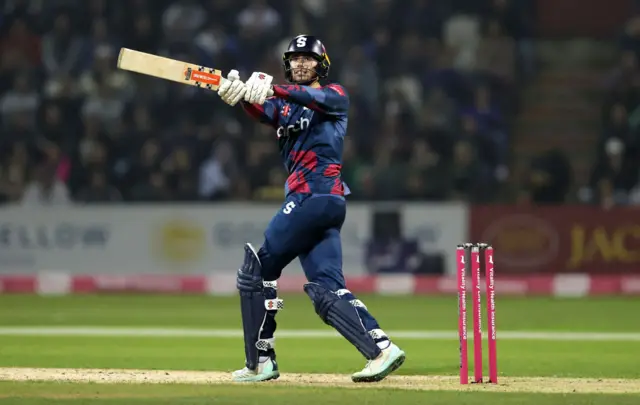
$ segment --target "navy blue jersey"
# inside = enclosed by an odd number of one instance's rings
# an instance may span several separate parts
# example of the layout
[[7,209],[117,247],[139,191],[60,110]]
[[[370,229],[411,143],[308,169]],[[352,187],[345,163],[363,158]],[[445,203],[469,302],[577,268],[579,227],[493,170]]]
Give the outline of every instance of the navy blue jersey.
[[279,145],[279,150],[286,169],[289,175],[285,185],[285,196],[292,194],[330,194],[343,196],[349,193],[341,178],[343,143],[347,128],[349,99],[345,89],[337,84],[331,84],[321,88],[295,85],[273,85],[274,96],[269,98],[263,105],[251,104],[242,101],[243,108],[253,117],[263,123],[270,125],[275,129]]

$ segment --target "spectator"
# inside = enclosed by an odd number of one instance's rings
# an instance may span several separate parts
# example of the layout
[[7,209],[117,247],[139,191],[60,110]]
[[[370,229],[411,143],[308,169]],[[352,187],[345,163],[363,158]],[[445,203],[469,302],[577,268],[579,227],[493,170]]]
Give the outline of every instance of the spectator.
[[273,33],[280,21],[280,17],[276,10],[270,7],[265,0],[252,0],[249,6],[241,11],[238,17],[238,24],[241,31],[254,31],[258,35]]
[[134,202],[148,203],[165,202],[169,201],[171,198],[171,194],[167,186],[165,175],[161,172],[154,172],[146,179],[141,179],[133,186],[131,194],[131,200]]
[[490,199],[493,190],[490,170],[480,157],[477,149],[472,142],[463,140],[456,143],[454,149],[454,157],[451,175],[452,193],[451,197],[455,200],[464,200],[476,203],[484,202]]
[[562,152],[557,150],[553,150],[539,156],[532,161],[526,176],[525,187],[521,196],[521,202],[540,204],[560,204],[565,202],[569,190],[571,179],[571,168],[566,155]]
[[30,164],[30,155],[28,147],[25,143],[17,142],[13,144],[11,152],[3,160],[5,163],[0,166],[0,200],[4,203],[19,201],[27,182],[27,169]]
[[69,206],[72,202],[69,191],[65,183],[57,178],[55,167],[44,164],[36,168],[33,180],[27,184],[20,202],[24,206]]
[[375,111],[378,104],[378,75],[374,64],[366,58],[363,47],[357,46],[350,49],[347,59],[342,64],[343,68],[340,74],[340,80],[341,84],[348,87],[351,91],[350,98],[359,98],[364,104],[369,111]]
[[610,139],[619,139],[625,145],[626,149],[632,152],[636,151],[637,145],[636,135],[638,128],[633,128],[636,130],[632,130],[629,120],[627,109],[623,103],[616,103],[611,107],[608,119],[605,123],[605,127],[602,136],[602,145],[604,148],[604,143]]
[[162,24],[164,29],[165,37],[172,42],[180,42],[188,40],[205,22],[206,15],[201,5],[198,1],[192,0],[178,0],[169,6],[164,13],[162,19]]
[[89,185],[80,190],[74,200],[84,203],[105,203],[122,201],[122,197],[119,191],[114,187],[108,184],[105,174],[101,172],[93,172],[90,176]]
[[419,140],[414,144],[408,166],[407,170],[408,174],[406,187],[407,191],[406,198],[413,200],[430,200],[439,201],[447,199],[449,191],[448,176],[448,168],[442,157],[432,149],[428,142],[424,140]]
[[638,68],[638,55],[632,50],[622,51],[619,59],[619,63],[612,71],[606,79],[606,87],[611,90],[619,87],[629,85],[632,81]]
[[[0,45],[0,49],[2,53],[5,65],[9,61],[14,60],[22,66],[37,67],[41,62],[41,43],[40,39],[32,30],[24,19],[20,18],[16,18],[11,24],[8,34],[2,41]],[[11,55],[8,60],[4,59]]]
[[356,154],[355,146],[355,142],[352,137],[347,137],[344,142],[343,157],[344,166],[342,170],[342,178],[352,192],[355,199],[361,192],[362,178],[369,169],[369,167],[362,155]]
[[231,194],[231,179],[236,177],[235,174],[237,170],[234,163],[234,155],[232,147],[229,143],[222,143],[213,148],[209,156],[202,164],[200,168],[200,176],[199,193],[200,197],[207,200],[212,200],[227,197]]
[[593,193],[593,200],[597,203],[606,208],[616,205],[626,205],[629,201],[629,194],[633,188],[638,182],[638,170],[634,166],[634,162],[630,161],[625,153],[625,145],[620,139],[612,138],[606,142],[604,154],[595,166],[591,175],[590,185]]
[[480,74],[488,76],[491,79],[506,84],[512,84],[516,78],[515,45],[513,38],[505,35],[503,28],[498,20],[491,20],[486,23],[485,33],[480,42],[476,52],[477,64],[476,68]]
[[6,122],[10,122],[15,115],[20,115],[27,116],[30,121],[34,122],[36,112],[40,104],[40,96],[31,84],[32,80],[27,73],[16,74],[14,79],[12,88],[6,93],[2,97],[0,101],[0,111],[2,115],[2,119]]
[[492,0],[488,17],[491,20],[499,21],[499,25],[503,27],[505,32],[515,43],[517,47],[517,56],[524,78],[530,78],[534,72],[535,68],[534,43],[531,39],[532,35],[531,25],[527,16],[532,15],[533,7],[528,6],[527,2],[508,0]]
[[150,177],[151,173],[159,171],[160,169],[162,158],[161,147],[158,141],[154,139],[148,139],[143,145],[138,156],[133,159],[133,163],[127,172],[124,181],[127,186],[139,185],[144,183]]
[[83,40],[73,31],[71,18],[69,14],[62,12],[55,17],[53,29],[44,36],[42,45],[43,49],[43,62],[48,76],[53,77],[64,75],[75,74],[80,66],[80,62],[83,48]]
[[117,90],[109,84],[101,80],[96,85],[95,91],[88,95],[82,107],[82,113],[85,118],[96,118],[104,125],[109,125],[117,121],[124,111],[125,103],[123,99],[118,97]]
[[119,50],[119,44],[109,31],[107,20],[100,18],[93,22],[91,29],[91,36],[87,41],[83,50],[82,61],[82,69],[90,69],[94,62],[95,56],[106,55],[115,55]]
[[133,27],[131,27],[129,32],[126,36],[126,45],[132,49],[135,49],[144,52],[157,54],[159,48],[158,44],[160,39],[157,30],[148,14],[142,14],[144,15],[139,15],[134,18]]
[[640,56],[640,16],[635,16],[628,21],[624,28],[624,31],[620,40],[620,49],[623,51],[630,51],[635,52],[636,56]]

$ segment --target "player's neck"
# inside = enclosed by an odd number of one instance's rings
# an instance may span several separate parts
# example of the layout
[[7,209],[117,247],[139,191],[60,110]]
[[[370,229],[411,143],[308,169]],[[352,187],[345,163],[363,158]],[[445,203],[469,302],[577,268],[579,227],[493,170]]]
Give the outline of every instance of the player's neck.
[[318,81],[315,81],[309,85],[311,86],[309,87],[318,88],[322,87],[320,83]]

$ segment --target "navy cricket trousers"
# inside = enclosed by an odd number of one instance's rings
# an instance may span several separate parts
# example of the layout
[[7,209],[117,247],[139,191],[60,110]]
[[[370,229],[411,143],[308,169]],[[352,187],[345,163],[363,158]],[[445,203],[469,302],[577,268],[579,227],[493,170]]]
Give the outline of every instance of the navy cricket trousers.
[[340,231],[344,222],[346,213],[346,202],[342,197],[327,195],[315,195],[309,196],[291,195],[283,204],[281,208],[272,219],[266,230],[264,243],[258,253],[262,265],[263,277],[264,281],[273,281],[279,278],[284,267],[298,257],[308,281],[321,284],[333,291],[345,288],[345,282],[342,270],[342,253]]
[[[339,295],[341,299],[350,301],[356,308],[364,328],[368,331],[378,330],[380,326],[367,309],[346,287],[342,269],[342,251],[340,233],[346,214],[346,201],[341,197],[328,195],[300,196],[293,195],[286,199],[278,213],[272,219],[265,232],[265,240],[258,253],[262,268],[262,276],[265,281],[276,281],[280,276],[284,267],[298,257],[308,281],[320,284]],[[273,338],[277,325],[275,318],[277,311],[269,311],[260,334],[261,339]],[[274,352],[266,355],[274,356]]]

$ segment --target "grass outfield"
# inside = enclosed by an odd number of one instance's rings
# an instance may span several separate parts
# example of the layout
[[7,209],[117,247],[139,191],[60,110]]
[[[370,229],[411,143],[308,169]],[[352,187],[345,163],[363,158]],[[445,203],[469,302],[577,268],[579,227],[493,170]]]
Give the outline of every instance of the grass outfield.
[[456,336],[457,308],[455,297],[360,297],[378,318],[382,326],[407,353],[407,361],[397,374],[380,384],[356,385],[347,376],[365,365],[361,356],[317,318],[307,296],[284,296],[285,308],[279,315],[278,359],[283,375],[277,382],[257,385],[230,384],[228,372],[243,365],[243,353],[237,297],[132,296],[128,295],[59,297],[0,296],[0,381],[0,404],[269,404],[330,404],[334,403],[383,404],[389,403],[470,404],[625,404],[640,403],[640,321],[640,300],[634,298],[556,299],[498,297],[497,314],[500,385],[460,386],[457,382],[458,344]]

